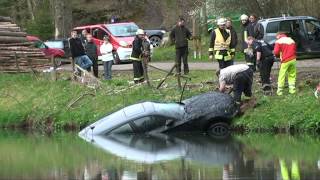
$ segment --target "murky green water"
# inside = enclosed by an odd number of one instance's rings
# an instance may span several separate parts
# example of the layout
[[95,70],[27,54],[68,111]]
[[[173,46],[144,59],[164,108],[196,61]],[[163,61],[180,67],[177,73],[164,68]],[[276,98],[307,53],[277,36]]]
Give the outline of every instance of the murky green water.
[[48,136],[13,133],[0,133],[0,179],[88,179],[123,180],[128,179],[151,180],[174,180],[231,179],[259,179],[263,180],[280,179],[303,179],[312,180],[320,179],[320,138],[308,136],[266,135],[258,135],[254,134],[242,136],[237,135],[227,139],[215,139],[204,135],[172,136],[159,135],[155,136],[120,136],[98,137],[88,137],[89,143],[74,134],[60,134],[48,137]]

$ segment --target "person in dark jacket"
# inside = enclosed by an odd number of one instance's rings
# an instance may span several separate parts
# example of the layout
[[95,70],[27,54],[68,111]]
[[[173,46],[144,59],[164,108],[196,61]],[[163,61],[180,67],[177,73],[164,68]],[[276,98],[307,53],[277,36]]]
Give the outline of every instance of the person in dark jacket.
[[232,24],[232,20],[229,18],[227,18],[226,25],[226,30],[227,28],[230,32],[231,34],[231,40],[230,49],[233,60],[234,59],[236,50],[236,47],[238,43],[238,38],[237,33],[233,27]]
[[264,92],[268,92],[271,91],[272,86],[271,88],[270,76],[275,57],[272,51],[272,47],[268,44],[262,40],[258,41],[253,38],[254,37],[249,36],[247,42],[249,47],[252,47],[253,52],[253,56],[256,60],[260,71],[260,75],[262,84],[262,89]]
[[92,35],[90,34],[88,34],[86,38],[86,47],[85,45],[86,52],[91,61],[92,61],[93,65],[92,64],[93,68],[93,72],[94,76],[98,78],[98,62],[97,47],[93,41],[92,39]]
[[188,74],[189,72],[188,59],[188,40],[190,40],[192,36],[191,32],[185,26],[185,21],[181,16],[177,24],[172,30],[170,34],[170,39],[175,43],[176,53],[176,65],[177,73],[181,73],[181,60],[183,61],[184,67],[184,74]]
[[136,36],[133,42],[132,47],[132,53],[130,59],[131,61],[132,59],[133,66],[134,78],[134,82],[137,84],[143,82],[144,82],[144,78],[142,61],[141,56],[142,58],[143,48],[143,39],[145,32],[144,34],[144,30],[140,29],[138,29],[136,33]]
[[71,37],[69,40],[70,48],[72,57],[75,61],[75,63],[81,67],[83,69],[87,70],[92,66],[92,62],[88,56],[86,55],[84,47],[80,39],[80,38],[77,37],[77,33],[76,31],[72,31],[71,33]]
[[258,19],[256,15],[252,14],[253,15],[250,15],[249,19],[250,23],[248,27],[248,36],[252,36],[253,37],[257,40],[262,40],[264,37],[264,29],[262,25],[263,24],[258,23]]

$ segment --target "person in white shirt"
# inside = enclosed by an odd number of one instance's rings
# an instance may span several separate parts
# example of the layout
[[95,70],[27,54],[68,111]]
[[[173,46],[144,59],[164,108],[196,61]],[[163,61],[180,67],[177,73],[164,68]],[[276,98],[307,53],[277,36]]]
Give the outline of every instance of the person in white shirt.
[[114,58],[113,57],[113,52],[112,54],[113,47],[109,40],[108,36],[105,36],[103,39],[104,41],[100,48],[100,51],[102,55],[102,60],[104,64],[104,78],[107,80],[111,80],[112,78],[112,66]]
[[233,85],[234,98],[237,104],[240,105],[241,103],[241,96],[243,92],[247,97],[251,97],[253,95],[252,94],[253,72],[248,65],[244,64],[238,64],[236,65],[232,65],[226,68],[217,71],[217,75],[219,78],[219,89],[222,93],[226,90],[226,86],[229,85]]

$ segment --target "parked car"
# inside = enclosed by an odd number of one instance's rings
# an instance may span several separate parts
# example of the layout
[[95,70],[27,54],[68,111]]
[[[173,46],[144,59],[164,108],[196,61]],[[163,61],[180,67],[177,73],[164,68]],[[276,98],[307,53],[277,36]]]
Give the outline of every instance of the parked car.
[[45,55],[47,58],[51,58],[53,56],[56,60],[57,64],[60,65],[63,60],[65,56],[65,52],[61,49],[57,48],[53,48],[49,47],[42,41],[37,37],[33,36],[27,36],[27,40],[30,42],[33,42],[35,47],[40,49]]
[[70,58],[71,56],[71,52],[68,39],[63,39],[59,40],[49,40],[44,42],[46,46],[47,45],[50,48],[54,48],[63,50],[65,53],[64,58]]
[[210,92],[187,99],[181,103],[166,103],[146,102],[133,105],[127,107],[107,116],[83,129],[79,134],[81,136],[88,133],[92,135],[128,134],[151,133],[168,133],[180,131],[192,132],[193,131],[207,132],[217,136],[229,133],[229,126],[233,117],[236,115],[237,111],[236,105],[233,99],[230,95],[218,92]]
[[[132,52],[132,43],[136,34],[136,32],[139,28],[135,23],[131,22],[125,23],[101,24],[82,26],[74,28],[80,36],[82,31],[82,30],[86,30],[93,35],[93,39],[99,50],[103,41],[103,37],[108,36],[114,48],[113,52],[115,63],[120,62],[128,62]],[[165,31],[161,30],[146,30],[147,35],[150,39],[153,46],[159,46],[163,37]],[[98,55],[101,56],[101,52],[98,52]]]
[[265,31],[264,40],[270,44],[270,45],[274,45],[276,39],[276,35],[278,31],[286,32],[289,36],[293,38],[297,44],[297,53],[300,58],[305,57],[311,57],[320,56],[320,24],[319,20],[313,17],[307,16],[285,16],[281,17],[264,19],[259,21],[263,26]]

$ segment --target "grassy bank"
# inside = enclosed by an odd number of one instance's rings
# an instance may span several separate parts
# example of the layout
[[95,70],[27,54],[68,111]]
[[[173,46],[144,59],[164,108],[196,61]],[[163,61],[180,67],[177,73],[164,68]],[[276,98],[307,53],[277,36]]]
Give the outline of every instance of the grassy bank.
[[[173,78],[166,82],[163,89],[158,90],[144,86],[140,86],[128,89],[120,93],[115,93],[115,91],[128,88],[129,83],[132,79],[131,72],[123,72],[119,73],[115,73],[113,81],[109,82],[104,81],[101,89],[97,91],[95,96],[86,96],[69,108],[70,103],[85,93],[94,91],[83,86],[61,77],[58,81],[52,83],[46,75],[36,76],[28,74],[13,75],[7,74],[0,74],[0,126],[5,128],[12,127],[29,127],[40,130],[51,131],[54,129],[72,128],[77,130],[101,118],[110,113],[129,105],[146,100],[166,102],[179,101],[180,96],[180,92],[177,88],[175,79]],[[320,122],[320,115],[318,112],[320,102],[314,98],[313,93],[317,76],[316,70],[313,76],[300,77],[298,94],[293,96],[285,96],[281,97],[271,96],[263,96],[259,89],[259,85],[255,83],[254,87],[258,105],[256,108],[249,110],[241,117],[235,119],[234,124],[239,127],[252,131],[262,131],[289,130],[314,131],[319,130]],[[191,74],[192,79],[185,93],[185,98],[212,90],[216,87],[210,85],[201,86],[201,82],[212,81],[214,77],[214,72],[210,71],[192,71]],[[153,71],[150,74],[152,80],[158,80],[166,74]],[[157,81],[152,83],[155,87],[159,82]]]

